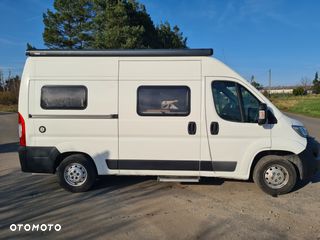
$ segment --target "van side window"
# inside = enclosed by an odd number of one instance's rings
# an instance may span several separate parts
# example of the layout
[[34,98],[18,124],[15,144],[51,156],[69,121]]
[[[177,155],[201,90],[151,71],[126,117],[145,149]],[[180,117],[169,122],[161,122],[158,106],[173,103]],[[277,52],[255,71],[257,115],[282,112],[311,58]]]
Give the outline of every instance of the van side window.
[[238,98],[237,87],[236,83],[232,82],[222,81],[214,81],[212,84],[212,89],[215,107],[217,112],[220,117],[226,120],[232,121],[241,122],[242,120],[240,109],[239,99]]
[[41,108],[48,110],[84,110],[87,106],[87,88],[84,86],[66,86],[49,85],[41,87]]
[[137,113],[141,116],[186,116],[190,114],[190,88],[186,86],[139,86],[137,93]]
[[242,86],[240,86],[240,91],[242,99],[243,105],[244,118],[244,122],[254,123],[258,123],[259,111],[259,107],[260,103],[258,99],[252,95],[249,91]]
[[228,81],[212,81],[212,89],[214,104],[217,112],[220,117],[226,120],[231,121],[237,122],[258,123],[258,117],[259,107],[260,103],[258,99],[251,94],[247,89],[240,85],[234,82]]

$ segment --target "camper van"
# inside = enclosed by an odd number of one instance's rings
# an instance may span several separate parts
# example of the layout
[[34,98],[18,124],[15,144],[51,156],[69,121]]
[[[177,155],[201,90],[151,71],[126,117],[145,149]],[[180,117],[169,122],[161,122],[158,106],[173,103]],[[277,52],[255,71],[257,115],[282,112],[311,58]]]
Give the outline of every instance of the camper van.
[[309,178],[319,170],[320,160],[317,142],[311,138],[302,123],[283,114],[263,95],[233,70],[212,56],[213,49],[151,50],[77,50],[37,50],[27,51],[27,58],[22,76],[19,101],[19,124],[20,142],[19,155],[22,172],[57,174],[61,186],[72,192],[80,192],[89,190],[99,175],[140,175],[157,176],[160,181],[199,181],[201,177],[213,177],[245,180],[252,179],[265,192],[272,195],[284,194],[290,192],[298,180]]

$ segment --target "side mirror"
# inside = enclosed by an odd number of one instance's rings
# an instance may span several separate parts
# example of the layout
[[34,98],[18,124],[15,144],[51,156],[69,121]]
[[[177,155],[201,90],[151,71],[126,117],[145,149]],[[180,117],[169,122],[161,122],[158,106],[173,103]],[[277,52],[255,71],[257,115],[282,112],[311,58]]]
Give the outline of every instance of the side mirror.
[[258,124],[261,125],[265,124],[267,121],[267,109],[268,109],[266,104],[265,103],[261,103],[259,107],[259,113]]

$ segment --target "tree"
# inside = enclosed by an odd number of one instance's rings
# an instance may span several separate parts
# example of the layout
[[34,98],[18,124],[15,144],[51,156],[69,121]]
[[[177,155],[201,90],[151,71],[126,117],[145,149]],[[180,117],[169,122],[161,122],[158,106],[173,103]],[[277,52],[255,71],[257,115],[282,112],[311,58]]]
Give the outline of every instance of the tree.
[[0,100],[1,104],[6,105],[18,104],[19,89],[20,83],[20,78],[18,75],[14,76],[11,75],[11,71],[9,69],[8,74],[9,75],[5,78],[2,76],[4,76],[2,70],[0,70],[0,89],[2,92],[0,95]]
[[34,50],[37,48],[35,47],[29,43],[27,43],[27,50]]
[[255,88],[259,90],[263,89],[263,86],[259,83],[256,81],[255,82],[255,77],[256,76],[252,75],[250,81],[251,85],[255,87]]
[[49,10],[43,15],[45,28],[43,35],[45,44],[50,48],[59,48],[82,49],[94,48],[98,49],[117,48],[187,48],[186,39],[176,25],[172,28],[168,22],[155,26],[144,5],[135,0],[80,0],[76,1],[62,0],[55,0],[54,3],[55,12]]
[[315,75],[314,81],[319,81],[318,72],[316,72]]
[[250,79],[250,83],[251,83],[255,81],[255,76],[253,74]]
[[8,76],[6,80],[4,80],[4,91],[8,92],[9,90],[10,92],[9,84],[10,80],[12,77],[12,72],[10,68],[8,71]]
[[4,91],[5,87],[4,75],[2,69],[0,69],[0,91]]
[[301,96],[305,94],[305,91],[303,87],[298,87],[294,89],[293,90],[293,95],[297,96]]
[[79,0],[75,1],[65,0],[55,0],[54,5],[55,13],[48,9],[46,13],[43,14],[43,20],[45,27],[43,35],[43,38],[46,46],[50,48],[66,48],[73,49],[71,48],[80,49],[84,48],[89,47],[90,40],[92,42],[92,27],[93,23],[92,20],[94,16],[93,8],[93,4],[92,0]]
[[6,89],[10,92],[15,93],[13,94],[18,95],[20,83],[20,77],[17,75],[13,76],[10,76],[6,81]]
[[320,94],[320,81],[318,76],[318,72],[315,73],[315,79],[314,77],[312,89],[314,93],[319,94]]
[[167,49],[174,48],[186,48],[187,46],[186,41],[187,43],[187,38],[183,37],[183,35],[180,31],[179,27],[178,26],[174,26],[172,30],[171,27],[169,23],[165,21],[164,25],[163,23],[161,24],[157,27],[158,39],[160,42],[160,47],[163,48],[169,48]]
[[143,14],[144,9],[140,5],[135,2],[104,0],[95,0],[95,6],[96,16],[93,20],[94,24],[93,27],[93,44],[92,44],[94,48],[141,48],[143,43],[143,37],[145,30],[141,24],[138,16]]
[[307,91],[309,87],[311,82],[309,78],[305,77],[301,78],[301,86],[303,87],[304,91]]

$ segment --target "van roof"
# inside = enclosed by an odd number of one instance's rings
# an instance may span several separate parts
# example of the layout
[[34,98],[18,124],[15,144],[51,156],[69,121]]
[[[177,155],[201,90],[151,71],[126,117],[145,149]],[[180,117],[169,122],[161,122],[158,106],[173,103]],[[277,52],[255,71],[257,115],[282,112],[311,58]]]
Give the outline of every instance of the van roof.
[[63,50],[59,49],[59,50],[44,49],[30,50],[26,51],[27,56],[39,57],[43,56],[44,57],[54,56],[59,57],[78,56],[78,57],[82,56],[86,57],[105,56],[114,57],[119,56],[123,57],[134,56],[140,57],[149,56],[213,56],[213,49],[209,48],[207,49],[119,49],[97,50]]

